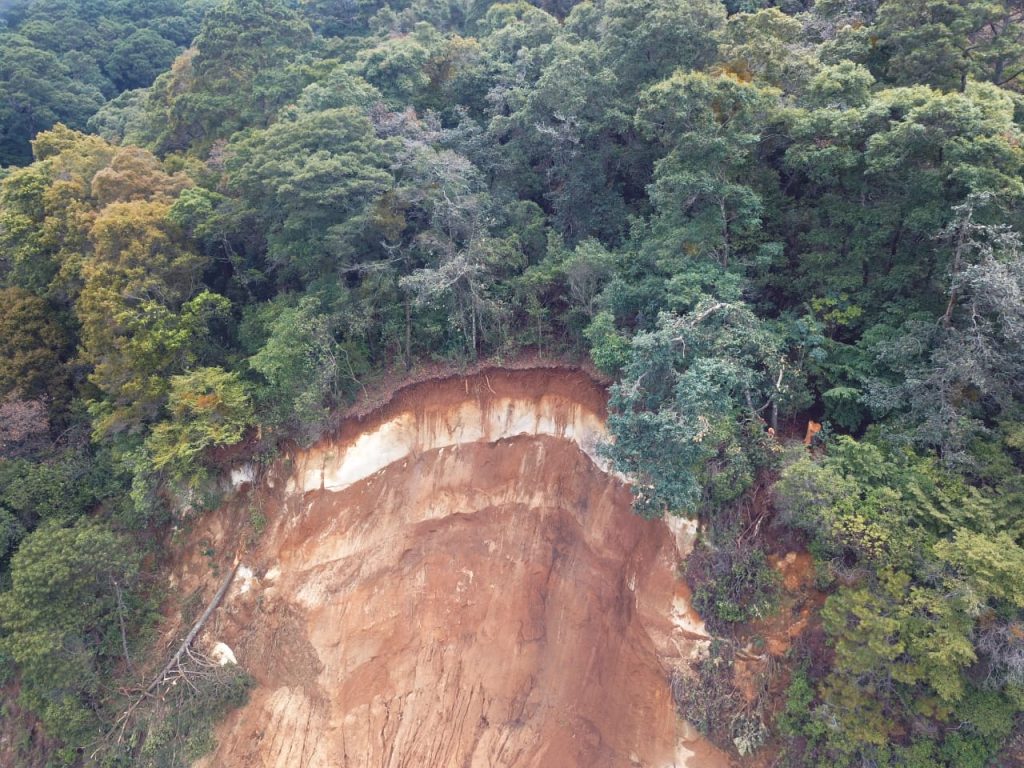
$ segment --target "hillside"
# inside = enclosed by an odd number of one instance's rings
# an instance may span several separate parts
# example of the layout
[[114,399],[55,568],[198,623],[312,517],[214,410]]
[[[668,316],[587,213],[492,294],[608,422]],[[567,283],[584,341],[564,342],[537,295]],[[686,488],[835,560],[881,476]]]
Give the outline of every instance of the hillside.
[[[0,707],[0,762],[20,768],[296,764],[301,762],[571,766],[727,762],[745,768],[977,768],[1022,765],[1024,745],[1024,10],[1020,0],[151,0],[9,0],[0,3]],[[672,635],[677,616],[690,616],[699,638]],[[667,532],[686,529],[693,540],[681,550]]]
[[[228,718],[218,731],[218,748],[201,766],[455,766],[459,765],[718,766],[728,762],[677,719],[668,680],[702,649],[703,629],[675,572],[680,555],[667,525],[632,516],[627,488],[601,470],[581,447],[602,438],[602,391],[579,373],[539,369],[428,382],[402,391],[387,407],[271,469],[258,496],[268,524],[248,551],[215,625],[197,643],[202,648],[223,641],[256,681],[247,704]],[[173,591],[187,593],[213,583],[203,547],[230,553],[248,530],[245,506],[211,516],[195,529],[173,576]],[[387,464],[362,465],[386,453]]]

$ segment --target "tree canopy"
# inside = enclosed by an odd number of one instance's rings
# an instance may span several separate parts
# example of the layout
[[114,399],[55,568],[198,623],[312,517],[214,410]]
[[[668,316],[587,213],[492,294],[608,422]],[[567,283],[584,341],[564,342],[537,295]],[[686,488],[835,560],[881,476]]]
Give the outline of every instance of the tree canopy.
[[[963,766],[1012,764],[1024,729],[1024,255],[1024,9],[1017,0],[514,0],[352,0],[16,0],[0,3],[0,672],[20,675],[24,702],[65,746],[64,763],[108,725],[115,695],[100,681],[121,678],[141,631],[164,531],[219,497],[229,461],[272,457],[280,444],[314,439],[355,396],[422,363],[451,367],[532,353],[592,363],[610,378],[607,459],[631,480],[637,513],[693,517],[701,532],[689,577],[703,612],[729,648],[778,594],[767,557],[781,540],[811,550],[821,600],[807,609],[823,640],[792,652],[788,704],[737,713],[735,723],[754,724],[743,749],[769,739],[786,766]],[[810,449],[798,447],[808,421],[821,427]]]

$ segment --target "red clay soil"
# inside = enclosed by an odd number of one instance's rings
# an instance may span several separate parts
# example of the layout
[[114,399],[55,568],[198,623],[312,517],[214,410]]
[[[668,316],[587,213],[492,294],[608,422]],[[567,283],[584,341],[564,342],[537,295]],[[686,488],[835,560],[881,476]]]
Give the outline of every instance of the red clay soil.
[[[218,726],[218,749],[199,764],[219,768],[367,768],[562,768],[726,766],[729,759],[691,730],[675,711],[667,682],[673,668],[683,668],[700,647],[703,625],[689,608],[687,591],[677,576],[680,548],[667,525],[633,516],[627,487],[601,470],[579,446],[580,427],[604,412],[604,392],[585,373],[550,370],[486,371],[474,376],[422,383],[399,392],[373,414],[344,422],[336,436],[280,462],[254,493],[268,522],[265,530],[246,554],[232,590],[199,642],[204,648],[223,641],[257,681],[249,702]],[[417,425],[406,456],[338,491],[303,491],[295,469],[353,454],[361,436],[404,419]],[[251,502],[240,500],[204,519],[190,534],[171,585],[183,598],[202,585],[208,598],[216,582],[210,563],[235,551]],[[499,405],[517,426],[531,407],[556,418],[537,418],[538,433],[497,434],[488,426],[471,442],[433,449],[424,435],[472,434],[453,421],[480,418],[493,426]]]
[[[760,697],[765,705],[765,714],[771,720],[779,715],[786,703],[786,692],[791,679],[791,665],[786,663],[786,656],[797,642],[812,642],[821,637],[820,611],[827,595],[814,587],[815,575],[813,557],[802,548],[788,550],[784,555],[776,554],[767,556],[770,566],[778,573],[781,588],[776,609],[771,615],[748,623],[740,628],[737,637],[740,649],[733,664],[733,684],[746,704],[751,705]],[[743,761],[745,768],[775,768],[785,745],[777,736]],[[776,538],[773,544],[778,545],[784,543]]]

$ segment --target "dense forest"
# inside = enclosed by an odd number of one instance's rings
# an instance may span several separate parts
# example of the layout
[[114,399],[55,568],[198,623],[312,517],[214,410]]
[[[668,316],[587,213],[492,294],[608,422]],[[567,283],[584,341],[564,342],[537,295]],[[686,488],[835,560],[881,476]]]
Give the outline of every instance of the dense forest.
[[[184,765],[208,743],[199,725],[244,695],[244,679],[194,697],[195,724],[140,722],[132,739],[108,739],[157,619],[163,534],[218,504],[226,463],[242,454],[269,463],[286,441],[311,441],[368,384],[421,362],[511,358],[526,351],[591,361],[610,378],[610,459],[632,478],[638,514],[697,517],[704,531],[689,573],[701,613],[721,636],[771,609],[775,587],[763,551],[770,536],[796,536],[814,555],[823,641],[793,648],[787,700],[780,716],[746,717],[746,746],[776,740],[782,766],[976,766],[1012,764],[1024,736],[1024,4],[1017,0],[562,0],[495,3],[488,0],[13,0],[0,6],[0,670],[9,697],[41,720],[53,765]],[[751,499],[769,494],[769,520],[749,535]],[[797,441],[810,418],[823,424],[810,451]]]

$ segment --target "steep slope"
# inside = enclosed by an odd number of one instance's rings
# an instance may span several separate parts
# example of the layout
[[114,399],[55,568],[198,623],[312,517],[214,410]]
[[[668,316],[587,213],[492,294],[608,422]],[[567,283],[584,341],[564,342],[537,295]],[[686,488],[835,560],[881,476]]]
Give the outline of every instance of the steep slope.
[[[200,765],[298,767],[586,766],[722,766],[728,762],[677,717],[667,682],[670,672],[699,651],[704,626],[689,609],[688,594],[675,573],[687,532],[675,536],[663,522],[647,522],[631,514],[628,488],[593,461],[603,433],[603,393],[588,377],[575,371],[498,371],[410,387],[369,418],[346,423],[337,436],[281,462],[271,483],[252,490],[269,522],[256,546],[245,555],[236,583],[202,642],[224,642],[258,683],[249,702],[219,726],[219,748]],[[208,553],[234,548],[244,504],[211,517],[192,535],[192,556],[178,569],[174,587],[182,593],[211,580]]]

